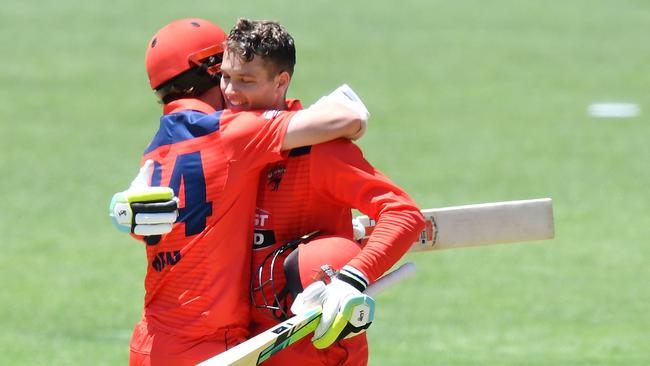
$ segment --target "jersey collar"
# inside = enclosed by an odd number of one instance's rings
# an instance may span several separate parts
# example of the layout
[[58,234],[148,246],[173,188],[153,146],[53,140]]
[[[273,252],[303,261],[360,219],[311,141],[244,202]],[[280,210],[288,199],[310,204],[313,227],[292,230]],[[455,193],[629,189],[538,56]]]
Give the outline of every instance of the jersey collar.
[[190,98],[184,98],[182,99],[178,99],[164,105],[163,110],[163,114],[167,115],[185,110],[193,110],[207,114],[211,114],[217,111],[207,103],[198,99]]
[[[190,98],[184,98],[182,99],[178,99],[164,105],[163,110],[163,114],[167,115],[168,114],[179,112],[185,110],[195,110],[206,114],[210,114],[215,112],[216,110],[208,104],[198,99]],[[294,111],[301,110],[302,106],[300,100],[296,99],[286,99],[287,106],[287,110]]]
[[291,111],[295,111],[303,109],[302,108],[302,106],[300,100],[296,99],[287,99],[286,102],[287,106],[287,110]]

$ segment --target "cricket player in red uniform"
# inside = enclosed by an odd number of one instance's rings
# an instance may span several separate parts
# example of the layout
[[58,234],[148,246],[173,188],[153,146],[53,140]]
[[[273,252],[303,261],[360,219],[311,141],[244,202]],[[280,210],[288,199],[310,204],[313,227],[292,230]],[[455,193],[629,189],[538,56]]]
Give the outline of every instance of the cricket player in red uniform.
[[[369,283],[375,280],[395,264],[416,240],[424,225],[424,219],[415,203],[407,194],[365,160],[359,148],[348,140],[340,139],[335,141],[291,150],[287,159],[268,165],[260,176],[258,190],[253,257],[253,303],[271,305],[253,307],[251,329],[254,336],[277,324],[283,318],[272,315],[286,315],[286,309],[292,304],[285,288],[285,277],[282,264],[287,254],[291,253],[285,268],[294,274],[291,285],[294,295],[315,280],[310,274],[318,274],[321,265],[328,264],[340,271],[328,286],[319,288],[319,295],[323,300],[324,324],[329,301],[330,320],[336,314],[338,302],[348,296],[362,292]],[[307,338],[273,356],[264,365],[366,365],[368,358],[367,340],[365,334],[339,341],[331,338],[318,345],[329,325],[321,324],[315,333],[316,347]],[[268,78],[257,77],[255,72],[233,68],[224,59],[222,90],[228,106],[259,105],[275,109],[300,110],[298,101],[285,102],[285,94],[268,92]],[[263,38],[268,29],[277,29],[267,22],[240,20],[229,34],[228,49],[243,54],[255,54],[262,52],[255,42]],[[377,220],[377,225],[363,249],[353,240],[351,208],[357,209]],[[285,244],[316,229],[323,235],[297,248],[286,248]],[[246,82],[247,78],[257,81],[253,87]],[[353,93],[345,88],[340,88],[341,93]]]
[[[251,330],[253,334],[259,334],[280,322],[272,317],[291,305],[291,293],[299,292],[317,277],[321,266],[327,264],[338,270],[344,268],[348,271],[362,274],[366,282],[373,282],[399,260],[417,238],[424,224],[418,208],[409,196],[365,160],[359,148],[348,140],[336,141],[292,150],[286,160],[268,166],[260,177],[253,257],[253,289],[254,303]],[[306,338],[271,357],[264,365],[367,365],[368,351],[366,336],[362,335],[340,341],[325,349],[319,350]],[[356,208],[369,216],[377,219],[377,225],[364,248],[356,247],[353,238],[351,208]],[[276,256],[277,251],[284,244],[316,229],[322,236],[299,246],[294,252],[288,250]],[[286,289],[285,271],[295,279]],[[271,267],[271,258],[275,258],[275,266]],[[273,291],[269,281],[273,277]],[[290,252],[289,260],[284,260]]]
[[[151,85],[164,104],[159,129],[143,156],[143,167],[129,189],[114,196],[109,211],[116,225],[142,237],[146,244],[147,266],[143,318],[135,327],[131,341],[130,365],[193,365],[223,351],[248,337],[250,300],[248,290],[252,252],[250,245],[258,177],[265,164],[283,159],[280,151],[342,137],[359,137],[365,117],[340,103],[332,102],[302,111],[285,111],[258,109],[249,112],[222,110],[222,97],[218,87],[222,57],[229,59],[227,50],[223,55],[224,32],[217,26],[203,19],[184,19],[167,25],[154,35],[147,48],[146,63]],[[273,57],[296,59],[292,40],[260,57],[252,56],[247,64],[262,68]],[[283,63],[274,63],[283,71],[269,82],[277,89],[285,92],[292,69],[285,69]],[[170,212],[170,203],[177,218],[160,220],[157,214]]]

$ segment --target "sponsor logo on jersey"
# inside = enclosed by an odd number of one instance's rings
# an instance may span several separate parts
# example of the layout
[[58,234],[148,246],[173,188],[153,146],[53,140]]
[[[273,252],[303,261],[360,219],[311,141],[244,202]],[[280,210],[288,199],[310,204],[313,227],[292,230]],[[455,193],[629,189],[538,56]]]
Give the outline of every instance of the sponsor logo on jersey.
[[274,232],[272,229],[273,227],[271,219],[271,213],[267,211],[257,208],[256,210],[254,226],[255,230],[254,229],[253,249],[260,249],[268,247],[276,243]]
[[171,252],[159,252],[153,260],[151,264],[156,272],[160,272],[168,265],[172,266],[178,263],[181,259],[181,254],[179,250]]
[[272,228],[271,213],[268,211],[258,208],[256,208],[255,218],[254,225],[255,228],[258,229]]
[[276,243],[276,242],[273,230],[258,230],[256,229],[254,233],[253,249],[260,249],[268,247]]

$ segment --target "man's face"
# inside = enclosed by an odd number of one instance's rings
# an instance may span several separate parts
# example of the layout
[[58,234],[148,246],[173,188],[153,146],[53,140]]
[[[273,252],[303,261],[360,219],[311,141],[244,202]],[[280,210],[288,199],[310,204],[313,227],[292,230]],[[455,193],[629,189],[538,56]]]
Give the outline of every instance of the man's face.
[[282,73],[271,75],[262,58],[255,56],[251,62],[245,62],[235,55],[229,53],[226,49],[221,67],[222,74],[221,83],[221,89],[228,109],[235,110],[274,109],[284,109],[284,98],[286,90],[283,79]]

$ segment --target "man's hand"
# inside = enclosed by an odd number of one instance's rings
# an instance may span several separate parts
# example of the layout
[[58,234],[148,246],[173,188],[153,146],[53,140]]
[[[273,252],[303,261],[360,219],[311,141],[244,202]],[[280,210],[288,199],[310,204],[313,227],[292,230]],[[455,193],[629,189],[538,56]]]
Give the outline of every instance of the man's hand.
[[337,341],[361,333],[370,326],[374,318],[375,301],[369,296],[365,295],[361,292],[367,287],[368,282],[362,273],[350,266],[345,266],[327,286],[319,280],[307,287],[303,293],[299,294],[291,309],[296,314],[318,305],[322,305],[322,317],[312,340],[315,347],[321,349],[325,348]]
[[362,127],[356,135],[350,139],[355,140],[361,138],[367,129],[368,121],[370,114],[364,103],[356,93],[347,84],[343,84],[326,96],[322,97],[312,105],[316,106],[324,102],[332,102],[339,103],[354,111],[359,115],[362,122]]
[[109,207],[109,214],[114,224],[120,231],[129,232],[139,235],[148,236],[160,235],[170,232],[178,216],[178,201],[170,187],[150,187],[149,182],[154,169],[152,160],[147,160],[127,190],[114,194]]

